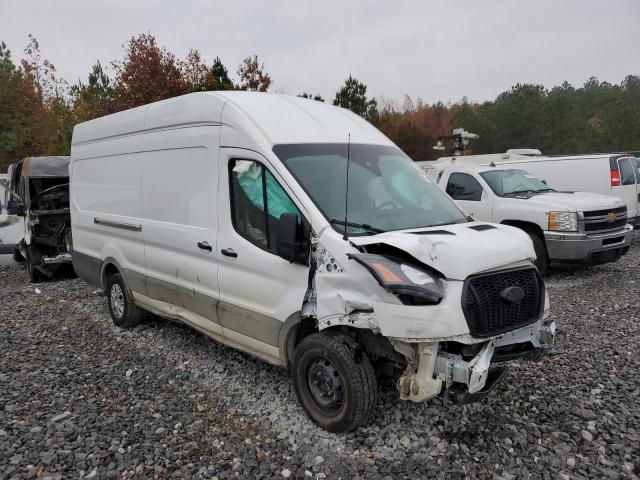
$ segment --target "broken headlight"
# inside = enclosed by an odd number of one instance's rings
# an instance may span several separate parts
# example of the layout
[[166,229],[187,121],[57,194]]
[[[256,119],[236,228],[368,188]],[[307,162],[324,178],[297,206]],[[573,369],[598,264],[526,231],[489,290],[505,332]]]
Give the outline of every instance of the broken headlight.
[[443,296],[437,276],[425,269],[404,260],[373,254],[350,254],[349,257],[357,261],[370,271],[382,287],[397,295],[403,303],[410,305],[433,305],[439,303]]

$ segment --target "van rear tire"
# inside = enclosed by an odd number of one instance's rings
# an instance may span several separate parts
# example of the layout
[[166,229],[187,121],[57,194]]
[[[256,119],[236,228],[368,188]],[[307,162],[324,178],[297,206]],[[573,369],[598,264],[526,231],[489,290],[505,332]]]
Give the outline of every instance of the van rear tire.
[[329,332],[317,332],[303,339],[295,349],[291,373],[296,393],[301,404],[314,423],[331,432],[346,432],[354,430],[367,421],[376,402],[377,383],[374,370],[365,352],[358,348],[357,343],[345,333]]
[[537,257],[534,263],[538,270],[541,275],[544,276],[548,275],[550,269],[549,266],[549,259],[544,239],[542,238],[540,234],[531,232],[529,235],[533,243],[534,249]]
[[107,284],[107,301],[110,314],[114,324],[119,327],[124,328],[132,328],[140,323],[143,311],[139,307],[135,305],[120,273],[115,273],[108,277]]

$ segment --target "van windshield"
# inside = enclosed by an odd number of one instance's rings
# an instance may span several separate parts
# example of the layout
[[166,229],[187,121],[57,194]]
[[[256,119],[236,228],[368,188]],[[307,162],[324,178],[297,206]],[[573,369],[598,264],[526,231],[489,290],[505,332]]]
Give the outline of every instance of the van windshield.
[[[440,188],[425,176],[401,150],[390,146],[351,144],[349,148],[349,165],[348,220],[346,233],[352,235],[363,235],[391,231],[466,222],[466,216]],[[346,175],[347,171],[347,154],[348,144],[305,144],[275,145],[274,151],[337,231],[344,233]]]
[[543,181],[523,170],[512,169],[498,170],[485,171],[480,174],[489,185],[495,194],[499,196],[507,196],[517,194],[537,193],[555,191],[548,187]]

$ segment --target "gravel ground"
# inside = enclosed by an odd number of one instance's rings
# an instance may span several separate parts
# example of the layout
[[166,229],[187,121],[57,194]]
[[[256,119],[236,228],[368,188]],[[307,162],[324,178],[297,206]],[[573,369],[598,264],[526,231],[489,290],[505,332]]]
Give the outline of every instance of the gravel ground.
[[391,384],[382,386],[372,425],[347,435],[330,434],[315,427],[301,410],[286,372],[221,345],[181,325],[151,316],[132,332],[116,329],[108,316],[104,296],[78,278],[30,285],[19,265],[0,266],[0,479],[27,478],[464,478],[637,478],[640,473],[640,301],[638,297],[640,237],[629,254],[617,263],[580,271],[555,274],[547,280],[554,314],[559,330],[555,349],[540,363],[515,363],[501,387],[483,403],[470,406],[445,406],[438,400],[422,405],[399,401]]

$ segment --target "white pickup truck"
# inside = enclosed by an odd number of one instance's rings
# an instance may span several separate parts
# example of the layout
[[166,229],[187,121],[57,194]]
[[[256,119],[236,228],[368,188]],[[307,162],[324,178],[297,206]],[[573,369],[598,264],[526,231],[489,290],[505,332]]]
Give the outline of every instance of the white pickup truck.
[[582,192],[560,192],[548,187],[546,183],[522,169],[503,165],[498,161],[482,164],[459,157],[435,162],[418,162],[421,168],[467,212],[475,219],[514,226],[525,230],[531,237],[537,256],[536,265],[541,273],[545,274],[553,267],[581,264],[593,265],[617,260],[628,251],[631,241],[633,227],[627,224],[627,206],[621,199],[606,195]]

